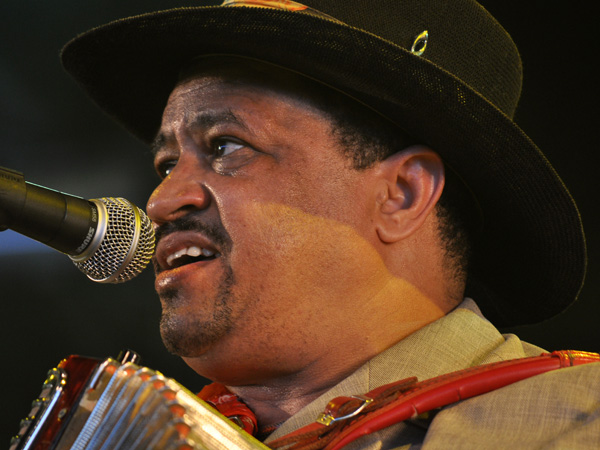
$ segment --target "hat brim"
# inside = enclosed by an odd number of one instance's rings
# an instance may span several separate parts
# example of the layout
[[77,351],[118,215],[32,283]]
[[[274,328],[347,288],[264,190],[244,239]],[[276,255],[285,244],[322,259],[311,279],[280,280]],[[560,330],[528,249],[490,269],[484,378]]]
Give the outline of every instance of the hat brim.
[[433,63],[373,34],[324,18],[273,9],[237,7],[198,7],[169,10],[116,21],[79,36],[65,46],[62,55],[63,65],[102,109],[145,142],[150,142],[157,132],[164,107],[182,66],[197,56],[216,54],[238,55],[263,60],[298,72],[335,88],[376,110],[434,149],[473,191],[483,212],[484,230],[477,240],[470,271],[469,294],[477,300],[488,317],[499,326],[535,323],[556,315],[574,301],[582,287],[586,262],[585,244],[579,213],[567,189],[543,154],[512,120],[479,94]]

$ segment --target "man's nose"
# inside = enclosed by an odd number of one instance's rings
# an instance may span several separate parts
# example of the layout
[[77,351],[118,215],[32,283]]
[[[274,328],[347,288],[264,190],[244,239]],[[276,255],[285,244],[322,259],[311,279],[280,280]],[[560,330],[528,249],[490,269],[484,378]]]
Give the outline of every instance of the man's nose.
[[154,223],[159,225],[174,220],[191,212],[206,209],[210,204],[210,193],[203,181],[203,177],[200,170],[185,166],[180,161],[154,191],[150,197],[147,204],[147,213],[149,217]]

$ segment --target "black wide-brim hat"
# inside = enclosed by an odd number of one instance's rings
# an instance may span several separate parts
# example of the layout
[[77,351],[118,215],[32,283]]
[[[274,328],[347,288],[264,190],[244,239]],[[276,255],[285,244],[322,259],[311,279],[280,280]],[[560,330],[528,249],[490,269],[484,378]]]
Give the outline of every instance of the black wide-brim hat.
[[519,54],[509,35],[480,5],[470,0],[303,0],[309,9],[287,0],[227,0],[222,6],[182,8],[123,19],[86,32],[67,44],[61,56],[65,68],[102,109],[145,142],[152,141],[160,125],[162,112],[182,66],[198,56],[219,54],[236,55],[261,60],[298,72],[342,92],[373,109],[440,154],[448,166],[460,176],[476,197],[483,216],[483,231],[476,239],[467,292],[479,303],[487,317],[500,326],[539,322],[559,313],[575,300],[583,283],[586,262],[585,243],[579,213],[567,189],[545,157],[512,119],[520,94],[522,74]]

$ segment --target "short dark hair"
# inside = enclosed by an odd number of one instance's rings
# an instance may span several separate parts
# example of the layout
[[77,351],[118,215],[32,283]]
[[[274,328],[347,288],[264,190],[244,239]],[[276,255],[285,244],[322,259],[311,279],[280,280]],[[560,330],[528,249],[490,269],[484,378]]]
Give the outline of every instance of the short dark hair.
[[[333,131],[356,170],[363,170],[412,145],[419,144],[428,145],[419,139],[411,136],[390,120],[343,94],[326,87],[321,87],[318,94],[311,97],[310,101],[330,118],[333,126]],[[465,284],[472,253],[473,241],[479,222],[478,208],[475,198],[457,173],[445,163],[445,187],[435,209],[438,222],[438,231],[446,256],[454,262],[452,275],[460,283]]]

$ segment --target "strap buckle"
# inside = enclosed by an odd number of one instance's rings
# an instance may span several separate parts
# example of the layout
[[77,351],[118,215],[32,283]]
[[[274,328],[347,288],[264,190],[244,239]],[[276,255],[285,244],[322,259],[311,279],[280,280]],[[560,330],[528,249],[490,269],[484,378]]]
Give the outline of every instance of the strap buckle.
[[[346,397],[338,397],[329,402],[324,412],[318,417],[317,422],[323,425],[328,426],[334,423],[348,419],[356,416],[369,404],[374,401],[373,399],[364,395],[353,395]],[[362,402],[353,410],[341,416],[336,417],[342,407],[352,400],[359,400]]]

